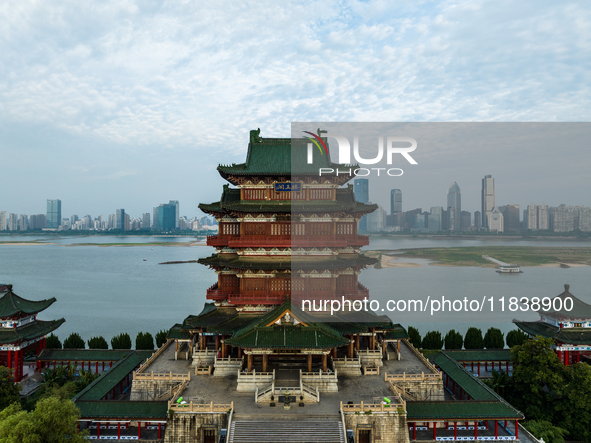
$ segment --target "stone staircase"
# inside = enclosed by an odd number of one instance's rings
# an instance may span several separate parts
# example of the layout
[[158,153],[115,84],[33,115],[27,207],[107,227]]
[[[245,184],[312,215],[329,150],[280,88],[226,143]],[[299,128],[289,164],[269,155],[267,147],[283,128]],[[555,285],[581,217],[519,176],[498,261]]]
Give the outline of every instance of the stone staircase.
[[231,424],[228,435],[227,443],[345,443],[342,424],[338,416],[331,416],[329,420],[324,420],[320,417],[310,416],[311,417],[299,416],[287,421],[284,416],[278,419],[264,416],[264,422],[262,416],[258,416],[258,421],[248,421],[235,417]]

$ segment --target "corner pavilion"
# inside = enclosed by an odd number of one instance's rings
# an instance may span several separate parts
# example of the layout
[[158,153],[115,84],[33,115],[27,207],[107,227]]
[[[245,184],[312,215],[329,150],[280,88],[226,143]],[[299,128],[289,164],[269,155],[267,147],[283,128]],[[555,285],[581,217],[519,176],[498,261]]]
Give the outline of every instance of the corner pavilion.
[[37,319],[37,314],[45,310],[55,302],[55,298],[38,301],[27,300],[20,297],[13,292],[12,285],[0,284],[0,333],[0,365],[6,366],[13,371],[15,382],[20,382],[24,377],[24,359],[27,354],[33,352],[37,355],[45,348],[45,341],[46,335],[58,328],[66,320],[41,321]]
[[[553,348],[559,358],[566,366],[580,361],[581,356],[591,356],[591,305],[583,302],[570,293],[568,284],[565,284],[563,292],[552,299],[552,308],[547,311],[541,309],[537,311],[540,316],[540,320],[535,322],[513,321],[517,326],[532,337],[539,336],[554,339],[555,343]],[[556,311],[556,307],[561,308]]]

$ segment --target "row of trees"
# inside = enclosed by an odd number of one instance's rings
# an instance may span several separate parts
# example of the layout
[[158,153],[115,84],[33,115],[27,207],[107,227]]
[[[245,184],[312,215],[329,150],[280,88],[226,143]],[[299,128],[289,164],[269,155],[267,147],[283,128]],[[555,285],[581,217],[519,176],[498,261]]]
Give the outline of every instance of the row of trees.
[[[78,333],[73,333],[64,340],[63,345],[57,336],[53,334],[49,335],[46,340],[46,347],[56,349],[86,349],[86,343]],[[148,332],[139,332],[136,337],[136,350],[154,350],[154,337]],[[111,339],[111,345],[112,349],[132,349],[132,340],[128,333],[122,333],[115,336]],[[109,349],[108,343],[102,335],[88,340],[88,349]],[[167,341],[167,332],[162,330],[156,334],[156,347],[158,348]]]
[[[481,329],[474,327],[469,328],[464,336],[452,329],[443,337],[440,331],[430,331],[422,338],[418,330],[411,326],[408,328],[409,340],[416,348],[432,350],[440,350],[445,346],[445,350],[474,349],[501,349],[505,347],[505,342],[504,335],[499,329],[492,327],[488,329],[483,337]],[[519,330],[512,330],[507,334],[506,343],[509,348],[514,346],[523,344],[529,338],[527,334]]]
[[560,360],[552,348],[553,340],[549,338],[537,337],[511,348],[511,356],[514,366],[514,374],[510,377],[502,371],[493,371],[493,379],[487,383],[511,404],[524,412],[528,421],[523,424],[538,438],[542,438],[548,443],[562,443],[565,436],[573,440],[591,442],[591,366],[582,362],[566,367]]

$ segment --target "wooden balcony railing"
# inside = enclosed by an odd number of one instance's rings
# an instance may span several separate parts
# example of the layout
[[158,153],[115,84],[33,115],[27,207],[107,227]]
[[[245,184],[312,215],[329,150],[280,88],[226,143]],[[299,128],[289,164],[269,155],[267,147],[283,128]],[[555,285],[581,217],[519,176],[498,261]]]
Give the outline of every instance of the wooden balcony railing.
[[363,235],[337,235],[333,236],[320,236],[308,235],[302,236],[274,235],[211,235],[207,236],[207,245],[217,247],[227,246],[232,248],[251,247],[262,247],[266,246],[273,247],[290,247],[294,246],[305,247],[314,247],[319,245],[329,247],[364,246],[369,245],[369,236]]

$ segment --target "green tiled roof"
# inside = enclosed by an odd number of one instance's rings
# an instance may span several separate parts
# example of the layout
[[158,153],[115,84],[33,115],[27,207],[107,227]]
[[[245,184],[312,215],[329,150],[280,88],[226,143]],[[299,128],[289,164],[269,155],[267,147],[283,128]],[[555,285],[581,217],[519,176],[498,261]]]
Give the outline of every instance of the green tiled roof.
[[[315,348],[325,349],[349,344],[349,340],[343,338],[341,334],[326,324],[313,322],[313,318],[293,305],[290,300],[286,301],[233,334],[232,338],[226,340],[226,344],[248,348],[300,349],[305,348]],[[265,326],[289,309],[293,316],[307,326],[288,324]]]
[[260,319],[263,313],[238,312],[235,316],[219,324],[208,327],[207,331],[222,334],[230,334],[243,328],[247,326],[254,321]]
[[386,339],[401,339],[408,338],[408,334],[405,328],[403,328],[400,324],[396,324],[392,330],[388,330],[384,335],[385,340]]
[[96,419],[166,419],[167,415],[168,402],[164,401],[88,401],[77,401],[76,405],[81,412],[81,418]]
[[126,357],[135,352],[143,359],[149,358],[154,351],[150,351],[140,350],[141,351],[127,350],[99,349],[54,349],[46,348],[41,351],[36,360],[51,361],[116,361]]
[[175,324],[169,331],[167,335],[168,340],[169,339],[190,339],[191,335],[189,331],[181,330],[183,325],[179,324]]
[[102,373],[98,378],[79,393],[72,399],[74,402],[87,400],[101,400],[131,372],[142,363],[143,359],[135,352],[131,352],[128,356],[118,361],[108,370]]
[[419,401],[415,402],[407,402],[406,406],[407,410],[407,421],[412,422],[413,420],[422,421],[447,419],[451,421],[469,421],[473,419],[495,419],[499,420],[508,419],[524,419],[523,414],[516,410],[506,403],[499,401]]
[[547,338],[552,338],[562,343],[571,344],[591,344],[591,328],[562,328],[541,321],[531,322],[527,322],[513,321],[523,331],[533,336],[541,336]]
[[[540,315],[554,318],[558,320],[582,320],[587,319],[591,320],[591,305],[585,303],[574,296],[569,291],[569,285],[565,283],[564,288],[565,288],[564,292],[553,298],[553,306],[555,305],[554,300],[559,298],[561,301],[560,305],[563,309],[556,311],[545,311],[541,309],[537,311]],[[570,307],[570,300],[568,304],[564,301],[568,298],[572,299],[572,309],[570,310],[565,309],[565,305]]]
[[260,176],[271,175],[280,175],[287,176],[295,174],[304,175],[318,175],[320,168],[341,168],[358,167],[358,165],[340,165],[332,163],[330,159],[330,148],[326,139],[322,139],[329,149],[329,156],[324,151],[321,155],[314,145],[313,164],[307,164],[307,145],[309,141],[304,138],[258,138],[258,140],[252,140],[249,144],[246,162],[241,164],[225,165],[220,165],[217,169],[224,178],[230,175],[256,175]]
[[470,373],[460,364],[444,352],[440,352],[432,362],[436,365],[459,385],[473,400],[490,401],[494,401],[501,400],[501,398],[480,380]]
[[511,361],[511,353],[510,349],[483,349],[481,350],[446,350],[445,353],[451,358],[457,361]]
[[57,300],[53,298],[37,301],[25,300],[12,292],[12,285],[7,285],[8,290],[0,299],[0,319],[11,317],[18,314],[24,314],[28,315],[40,312],[46,309]]
[[238,311],[232,307],[218,307],[212,310],[211,309],[205,310],[200,314],[196,316],[192,315],[188,316],[184,321],[181,328],[183,330],[192,330],[199,329],[203,327],[214,326],[224,322],[235,316]]
[[292,258],[288,256],[270,257],[248,257],[225,254],[215,254],[209,257],[199,259],[198,263],[215,267],[227,267],[232,269],[281,270],[290,270],[295,271],[302,270],[341,269],[351,267],[364,267],[377,263],[377,259],[366,256],[362,254],[350,256],[327,256]]
[[38,320],[16,328],[0,328],[0,345],[7,344],[15,344],[22,341],[32,340],[47,334],[55,330],[65,322],[65,319],[62,319],[50,321],[40,321]]
[[200,204],[199,208],[206,213],[233,212],[256,213],[262,212],[285,213],[329,213],[339,211],[351,211],[355,213],[369,213],[377,209],[377,205],[370,205],[356,202],[352,187],[342,188],[336,189],[336,201],[328,201],[320,200],[316,201],[266,200],[240,200],[240,190],[224,185],[222,196],[219,202],[208,204]]

